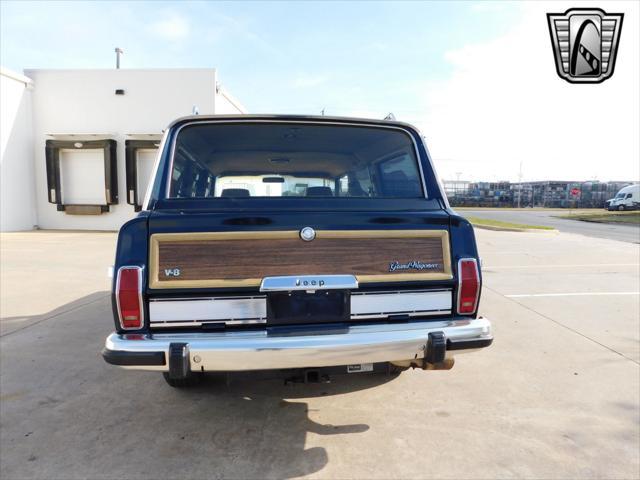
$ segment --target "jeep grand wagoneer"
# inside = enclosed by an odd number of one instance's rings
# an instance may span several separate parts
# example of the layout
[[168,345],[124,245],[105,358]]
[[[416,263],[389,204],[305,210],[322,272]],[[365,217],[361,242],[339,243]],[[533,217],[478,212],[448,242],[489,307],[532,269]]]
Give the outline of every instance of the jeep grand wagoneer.
[[473,228],[449,207],[420,134],[411,126],[400,122],[324,117],[278,116],[194,116],[177,120],[166,130],[142,212],[122,227],[118,239],[112,299],[116,331],[107,338],[103,356],[107,362],[127,368],[161,371],[171,386],[188,386],[205,373],[258,370],[359,372],[393,368],[449,369],[453,364],[452,355],[489,346],[492,342],[491,323],[477,314],[482,280]]

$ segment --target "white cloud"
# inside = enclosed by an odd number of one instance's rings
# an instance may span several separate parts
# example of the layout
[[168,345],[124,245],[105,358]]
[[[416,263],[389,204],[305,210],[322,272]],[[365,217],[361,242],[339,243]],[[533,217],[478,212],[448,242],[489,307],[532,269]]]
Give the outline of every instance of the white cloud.
[[169,41],[177,41],[185,39],[190,34],[190,25],[186,18],[177,14],[169,14],[162,19],[152,23],[148,26],[148,31],[159,37]]
[[640,88],[638,3],[606,3],[608,12],[626,12],[614,76],[602,84],[588,85],[569,84],[556,75],[545,13],[563,11],[571,6],[533,2],[524,5],[521,20],[506,34],[489,42],[469,45],[459,50],[447,52],[446,58],[454,68],[449,80],[426,85],[423,101],[427,114],[416,122],[426,136],[439,173],[444,178],[456,178],[456,172],[461,172],[462,179],[517,179],[521,161],[525,179],[638,179],[640,175],[639,133],[640,129]]

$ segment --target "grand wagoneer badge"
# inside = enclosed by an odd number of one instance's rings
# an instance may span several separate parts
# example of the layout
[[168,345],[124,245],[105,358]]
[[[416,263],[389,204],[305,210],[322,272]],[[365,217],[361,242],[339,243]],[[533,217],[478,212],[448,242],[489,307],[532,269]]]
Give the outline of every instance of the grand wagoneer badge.
[[391,262],[389,266],[389,272],[392,272],[406,270],[420,270],[418,271],[427,270],[436,270],[441,268],[441,263],[425,263],[413,260],[406,263],[401,263],[397,261]]

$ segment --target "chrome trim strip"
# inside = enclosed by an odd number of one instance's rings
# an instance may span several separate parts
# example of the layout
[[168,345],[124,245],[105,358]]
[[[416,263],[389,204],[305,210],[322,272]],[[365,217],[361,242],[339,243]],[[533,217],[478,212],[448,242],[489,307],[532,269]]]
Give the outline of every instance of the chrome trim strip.
[[335,289],[347,289],[349,290],[358,288],[358,281],[354,275],[302,275],[300,276],[272,276],[263,278],[260,287],[260,292],[289,291],[301,291],[299,290],[309,291]]
[[152,176],[149,178],[153,180],[148,183],[144,198],[142,205],[142,211],[148,211],[150,205],[151,195],[157,176],[159,168],[161,162],[162,154],[164,150],[168,135],[168,129],[164,131],[164,132],[159,146],[155,162],[154,163]]
[[162,321],[153,323],[153,328],[167,328],[190,327],[199,327],[203,325],[218,325],[222,326],[231,325],[251,325],[266,324],[266,318],[258,318],[254,319],[241,319],[218,321]]
[[263,299],[267,297],[264,295],[248,295],[244,296],[233,296],[197,297],[153,297],[149,299],[149,302],[165,302],[182,301],[205,300],[234,300],[257,299]]
[[[266,295],[257,296],[192,298],[166,298],[150,299],[149,304],[150,323],[154,328],[189,327],[199,326],[205,323],[217,323],[229,325],[264,324],[267,318]],[[439,289],[433,290],[391,291],[373,292],[351,292],[351,318],[355,320],[381,318],[385,318],[391,315],[425,316],[450,314],[452,307],[452,289]],[[314,287],[291,288],[289,284],[281,290],[309,290]],[[267,277],[274,279],[304,278],[302,277]],[[281,291],[276,284],[274,288],[266,291]],[[325,288],[344,288],[333,285]]]
[[432,289],[425,289],[403,290],[388,290],[378,291],[380,290],[372,291],[358,291],[350,293],[353,295],[369,295],[392,294],[397,294],[420,293],[448,292],[451,292],[452,290],[448,288],[436,288]]
[[441,197],[445,205],[445,208],[450,208],[450,204],[443,185],[441,178],[438,174],[434,164],[433,159],[429,150],[426,139],[420,132],[419,134],[422,139],[422,143],[425,150],[430,167],[435,177],[436,181],[439,191]]
[[223,320],[226,324],[236,320],[259,319],[266,321],[266,297],[260,297],[228,298],[216,298],[149,302],[149,309],[150,323],[154,325],[159,322],[166,322],[177,321],[194,323]]
[[[173,171],[175,152],[177,139],[180,132],[185,127],[193,125],[214,124],[256,123],[270,123],[328,125],[355,126],[360,127],[389,129],[402,131],[408,135],[414,146],[414,150],[419,169],[421,183],[423,190],[423,195],[425,199],[429,198],[426,186],[425,177],[422,165],[422,158],[416,141],[408,127],[404,127],[391,125],[375,125],[363,123],[334,121],[336,122],[331,122],[308,120],[269,120],[245,118],[247,119],[231,120],[227,119],[215,120],[206,120],[192,121],[179,126],[175,133],[171,144],[170,159],[168,167],[168,173],[165,189],[165,199],[176,198],[170,196],[171,174]],[[418,131],[414,129],[415,133],[419,135]]]
[[[350,326],[346,333],[317,335],[273,336],[264,331],[243,331],[201,332],[141,335],[111,334],[106,340],[105,346],[107,350],[131,352],[163,351],[168,355],[169,345],[174,342],[187,343],[190,351],[190,363],[192,371],[239,371],[290,368],[318,367],[415,359],[424,357],[424,352],[429,332],[443,332],[450,341],[469,341],[493,338],[489,320],[482,318],[472,319],[459,317],[444,320],[419,321],[399,324],[365,325]],[[168,371],[168,365],[158,366],[130,366],[134,369]]]
[[385,319],[390,316],[399,315],[406,315],[409,317],[424,317],[431,316],[444,315],[451,314],[451,310],[433,310],[429,311],[421,311],[401,312],[403,311],[395,312],[391,312],[376,314],[351,314],[351,320],[378,319]]
[[407,292],[407,293],[400,291],[394,292],[362,294],[353,294],[351,297],[351,310],[352,316],[365,315],[369,315],[386,316],[390,314],[418,313],[451,311],[452,305],[452,290],[439,290],[437,291]]
[[[204,324],[221,325],[227,325],[231,326],[238,325],[258,325],[267,323],[266,317],[261,319],[242,319],[219,321],[161,321],[153,322],[152,328],[168,328],[191,327],[200,327]],[[383,314],[351,314],[351,320],[383,319],[387,319],[390,315],[406,315],[411,318],[416,317],[425,317],[451,314],[451,310],[434,310],[430,311],[408,312],[390,312]]]

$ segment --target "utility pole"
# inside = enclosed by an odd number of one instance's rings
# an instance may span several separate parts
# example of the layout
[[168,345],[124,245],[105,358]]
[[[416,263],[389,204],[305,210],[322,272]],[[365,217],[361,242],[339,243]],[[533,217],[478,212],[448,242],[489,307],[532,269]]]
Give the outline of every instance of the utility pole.
[[456,176],[456,181],[454,189],[455,193],[456,197],[461,189],[460,186],[460,178],[462,174],[462,172],[455,172]]
[[518,179],[518,200],[517,207],[521,209],[521,204],[522,184],[522,179],[523,175],[522,170],[522,161],[520,161]]
[[121,48],[117,47],[115,48],[116,58],[116,69],[120,69],[120,57],[124,52]]

